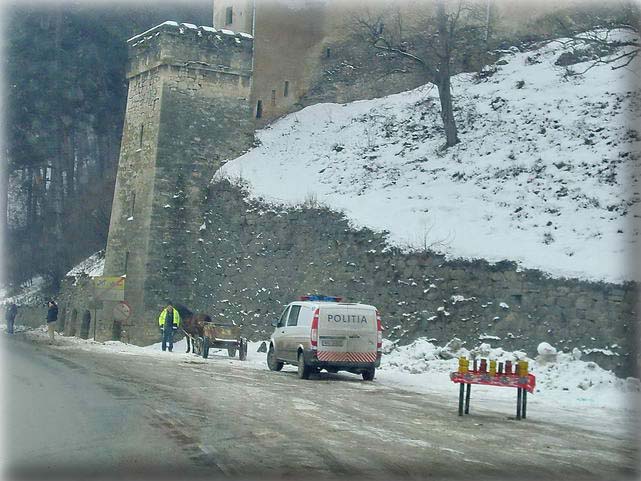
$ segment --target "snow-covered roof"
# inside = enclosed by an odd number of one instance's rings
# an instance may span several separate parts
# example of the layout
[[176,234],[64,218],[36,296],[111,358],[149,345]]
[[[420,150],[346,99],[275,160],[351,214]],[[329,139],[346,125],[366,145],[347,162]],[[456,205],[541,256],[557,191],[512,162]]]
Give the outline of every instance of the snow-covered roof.
[[105,263],[104,251],[100,251],[92,255],[72,268],[66,275],[66,277],[77,277],[82,275],[86,275],[90,277],[95,277],[102,276]]
[[226,29],[217,30],[210,26],[197,26],[191,23],[180,23],[173,21],[166,21],[128,39],[127,42],[132,45],[137,45],[149,38],[153,35],[157,35],[164,28],[177,29],[180,33],[184,33],[185,29],[188,30],[197,32],[201,37],[204,34],[210,35],[220,33],[229,36],[237,37],[237,39],[242,39],[249,40],[254,39],[252,35],[242,32],[236,32]]
[[130,43],[135,40],[142,38],[159,29],[160,27],[165,26],[169,26],[178,28],[179,24],[177,22],[173,21],[166,21],[149,29],[142,33],[136,35],[132,37],[127,40],[127,43]]

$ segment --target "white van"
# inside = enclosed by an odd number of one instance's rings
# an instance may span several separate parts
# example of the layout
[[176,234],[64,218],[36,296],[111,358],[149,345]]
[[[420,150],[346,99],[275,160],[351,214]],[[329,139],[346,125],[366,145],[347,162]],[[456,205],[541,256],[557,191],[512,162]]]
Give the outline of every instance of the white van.
[[343,370],[362,375],[363,379],[369,381],[374,380],[375,368],[380,365],[382,338],[382,326],[379,314],[375,307],[363,304],[341,302],[342,298],[325,296],[303,296],[300,301],[290,303],[284,310],[279,319],[272,322],[275,329],[271,338],[266,361],[270,370],[280,371],[285,363],[297,365],[300,378],[307,379],[311,373],[324,369],[333,373]]

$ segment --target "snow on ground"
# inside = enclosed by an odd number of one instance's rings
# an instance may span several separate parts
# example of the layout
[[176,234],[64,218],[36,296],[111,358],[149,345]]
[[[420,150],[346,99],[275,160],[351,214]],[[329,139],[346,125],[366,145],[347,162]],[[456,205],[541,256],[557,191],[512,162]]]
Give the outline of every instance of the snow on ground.
[[[383,389],[397,388],[423,394],[451,403],[453,412],[457,409],[458,387],[449,380],[449,373],[457,369],[457,356],[473,354],[501,361],[523,359],[529,360],[530,370],[537,378],[536,392],[528,397],[528,412],[531,419],[580,426],[598,431],[605,429],[625,434],[629,431],[630,419],[637,419],[641,396],[641,382],[636,378],[619,379],[610,371],[603,370],[594,363],[582,361],[577,348],[572,354],[558,353],[556,359],[528,359],[523,352],[508,352],[484,343],[470,350],[457,345],[457,339],[444,346],[437,346],[422,338],[409,345],[398,347],[386,340],[380,369],[377,370],[375,381]],[[55,349],[79,349],[87,351],[99,351],[128,356],[164,357],[171,356],[177,360],[201,363],[214,369],[221,362],[241,368],[267,370],[266,354],[256,351],[262,342],[249,342],[247,362],[228,357],[226,350],[211,349],[209,359],[203,359],[192,354],[185,354],[186,343],[184,339],[174,344],[173,353],[162,352],[160,342],[146,347],[141,347],[116,341],[101,342],[57,335]],[[515,389],[474,385],[472,391],[471,412],[507,416],[514,416],[516,393]],[[46,325],[36,329],[15,326],[16,333],[23,332],[28,338],[47,343]],[[331,376],[333,383],[345,378],[361,378],[352,374],[342,372]],[[284,371],[295,371],[297,367],[286,365]],[[7,326],[0,325],[3,333]]]
[[[628,431],[630,419],[637,419],[641,394],[641,382],[635,378],[620,379],[613,372],[602,369],[595,363],[580,360],[580,350],[574,349],[572,354],[558,353],[554,356],[540,356],[535,359],[528,358],[522,351],[511,352],[483,343],[471,350],[437,346],[424,339],[419,339],[409,345],[391,348],[390,343],[386,342],[388,354],[384,355],[376,379],[384,384],[427,394],[436,393],[447,395],[457,400],[457,390],[449,379],[449,373],[458,368],[458,356],[472,354],[501,362],[523,359],[528,361],[530,372],[536,376],[536,389],[534,394],[528,396],[528,414],[538,419],[578,425],[586,424],[595,429],[614,429],[622,433]],[[481,412],[487,410],[514,415],[516,402],[516,393],[515,389],[475,385],[472,388],[471,412]]]
[[31,305],[39,303],[43,301],[42,294],[42,289],[45,283],[43,276],[37,276],[22,284],[18,292],[13,295],[9,295],[10,291],[6,288],[0,288],[0,304],[5,305],[12,303],[19,305]]
[[[37,276],[21,285],[19,290],[14,295],[10,295],[11,291],[7,288],[0,288],[0,304],[5,305],[13,302],[19,305],[34,305],[40,303],[44,300],[42,292],[45,282],[43,276]],[[72,268],[66,275],[66,277],[74,277],[78,278],[82,276],[96,277],[102,275],[104,267],[104,251],[100,251],[95,253]]]
[[[224,166],[214,178],[226,178],[248,188],[250,196],[278,205],[322,204],[345,214],[354,225],[389,231],[389,242],[407,249],[431,249],[453,258],[484,258],[492,262],[509,259],[524,267],[539,269],[554,276],[618,282],[639,278],[624,255],[639,248],[641,138],[632,121],[639,116],[641,93],[638,89],[639,59],[627,68],[612,70],[609,65],[597,65],[581,76],[564,77],[565,68],[554,65],[561,54],[569,50],[561,42],[552,42],[532,51],[520,52],[515,48],[505,53],[505,65],[496,65],[496,72],[481,81],[473,74],[460,74],[452,80],[461,143],[445,152],[440,149],[444,142],[440,122],[437,90],[430,84],[398,95],[347,104],[318,104],[289,115],[256,134],[261,145]],[[579,72],[590,64],[584,63],[571,66]]]

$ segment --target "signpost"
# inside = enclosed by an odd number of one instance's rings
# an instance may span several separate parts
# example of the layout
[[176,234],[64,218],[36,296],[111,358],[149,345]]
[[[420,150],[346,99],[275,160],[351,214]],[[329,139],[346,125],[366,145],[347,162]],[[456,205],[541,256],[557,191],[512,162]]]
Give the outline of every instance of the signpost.
[[113,316],[115,320],[123,322],[129,319],[131,312],[131,306],[125,301],[121,301],[114,306],[112,312]]

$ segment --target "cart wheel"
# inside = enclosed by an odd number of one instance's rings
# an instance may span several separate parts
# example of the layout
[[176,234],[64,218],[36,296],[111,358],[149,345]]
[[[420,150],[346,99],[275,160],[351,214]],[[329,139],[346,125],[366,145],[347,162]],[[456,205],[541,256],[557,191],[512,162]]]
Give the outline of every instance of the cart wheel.
[[241,338],[240,342],[239,355],[239,359],[244,362],[247,358],[247,351],[248,347],[247,340],[246,338]]
[[202,350],[202,357],[206,359],[208,358],[210,343],[208,336],[203,339]]

